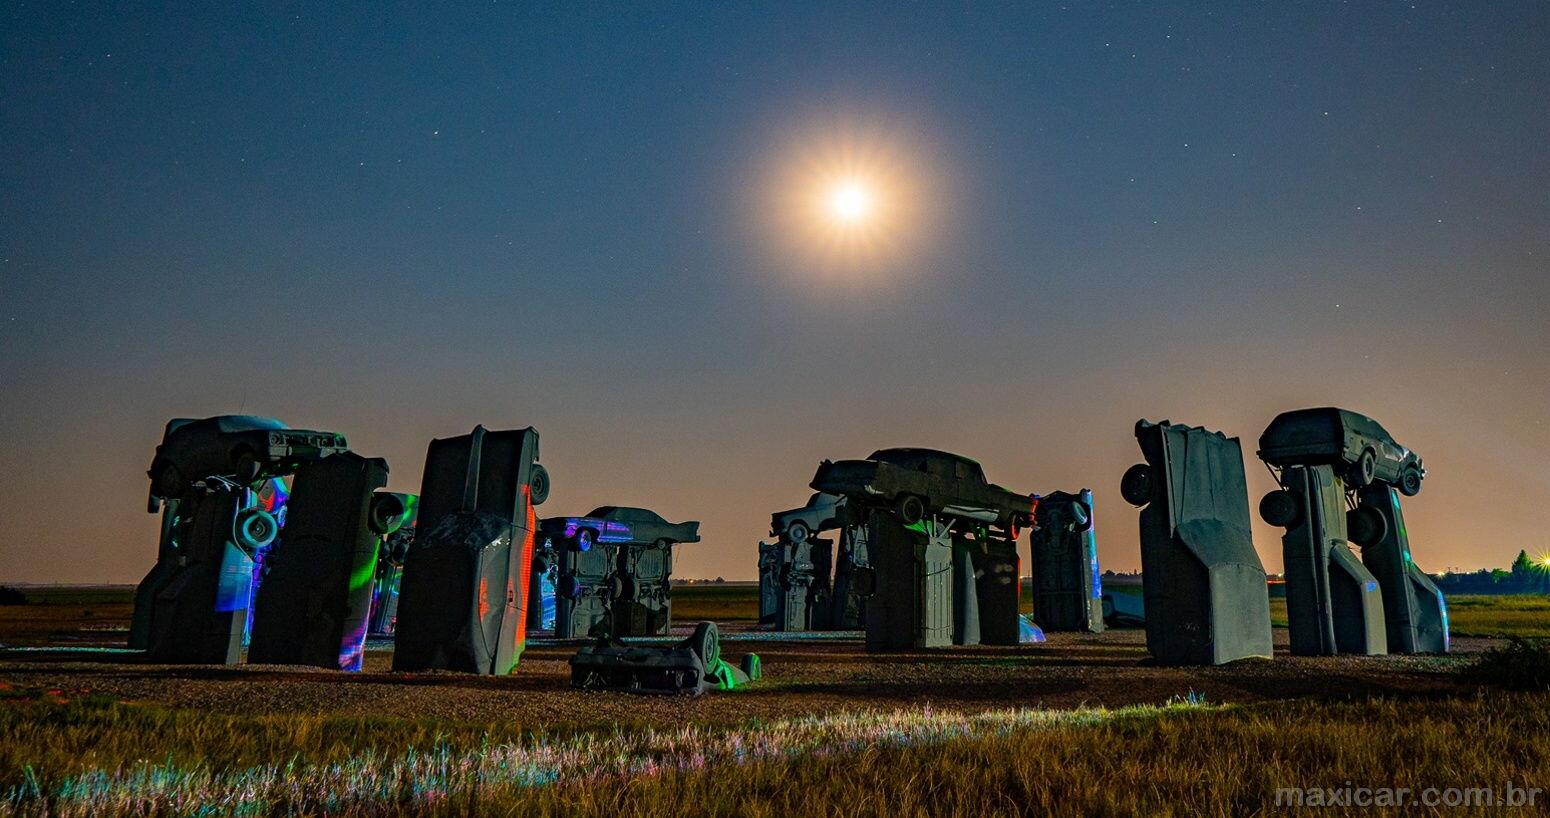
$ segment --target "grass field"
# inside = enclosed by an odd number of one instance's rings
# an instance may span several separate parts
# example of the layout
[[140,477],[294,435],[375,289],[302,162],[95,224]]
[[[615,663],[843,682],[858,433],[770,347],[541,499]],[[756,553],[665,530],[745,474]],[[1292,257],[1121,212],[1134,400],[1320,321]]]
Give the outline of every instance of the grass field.
[[1081,814],[1241,815],[1272,808],[1278,787],[1370,786],[1428,788],[1525,787],[1550,782],[1550,698],[1540,693],[1427,699],[1298,700],[1253,706],[1188,703],[1111,710],[1005,710],[974,714],[909,710],[883,714],[837,714],[716,729],[695,728],[536,735],[518,724],[450,723],[429,720],[223,717],[107,702],[15,703],[0,709],[0,734],[6,738],[0,769],[13,785],[0,813],[72,815],[315,813],[452,815],[473,814],[674,815],[692,813],[755,815],[828,814],[985,815],[1049,810]]
[[[531,647],[516,675],[501,679],[387,672],[383,646],[368,655],[367,673],[349,675],[277,667],[185,668],[34,658],[0,662],[0,815],[494,814],[673,815],[901,814],[905,815],[1030,813],[1232,815],[1277,811],[1276,788],[1363,786],[1425,788],[1550,786],[1550,692],[1514,692],[1482,687],[1458,674],[1498,641],[1461,635],[1544,635],[1550,627],[1550,597],[1458,597],[1450,600],[1458,653],[1447,657],[1289,657],[1210,668],[1168,668],[1149,665],[1139,631],[1053,635],[1048,644],[868,655],[851,642],[727,642],[727,651],[760,650],[770,676],[761,686],[694,699],[667,699],[569,690],[564,646]],[[129,605],[122,592],[60,590],[25,606],[0,606],[0,642],[105,645],[120,640]],[[757,614],[756,588],[699,584],[675,590],[675,619],[715,618],[742,634]]]

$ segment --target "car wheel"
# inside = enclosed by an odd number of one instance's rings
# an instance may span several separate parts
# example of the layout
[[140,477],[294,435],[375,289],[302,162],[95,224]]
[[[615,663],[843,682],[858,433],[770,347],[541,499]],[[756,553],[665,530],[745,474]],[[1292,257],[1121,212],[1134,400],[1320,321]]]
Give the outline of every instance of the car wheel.
[[696,625],[692,635],[688,641],[690,649],[699,656],[708,671],[713,669],[720,658],[719,630],[715,622],[703,621]]
[[801,544],[807,540],[810,534],[808,526],[802,521],[796,520],[789,524],[786,530],[786,536],[789,541],[795,544]]
[[1399,482],[1399,489],[1404,496],[1412,497],[1418,494],[1421,488],[1422,474],[1419,468],[1412,464],[1404,468],[1401,472]]
[[261,464],[250,448],[243,447],[235,451],[232,459],[233,473],[236,482],[246,485],[256,481],[261,471]]
[[368,526],[375,533],[381,536],[385,536],[394,532],[401,526],[406,508],[401,495],[389,492],[374,493],[369,503]]
[[261,509],[249,508],[238,513],[234,523],[234,539],[237,545],[251,554],[270,545],[274,540],[278,531],[278,524],[274,517]]
[[1093,522],[1090,508],[1084,503],[1080,501],[1073,501],[1071,511],[1073,531],[1077,533],[1083,533],[1092,528]]
[[1363,505],[1347,512],[1347,540],[1359,546],[1365,547],[1379,544],[1387,536],[1387,521],[1383,514],[1371,506]]
[[629,580],[625,577],[616,575],[610,580],[609,591],[610,598],[617,600],[623,599],[632,595]]
[[401,539],[395,539],[385,550],[386,559],[391,563],[398,566],[402,566],[406,560],[411,540]]
[[1370,485],[1376,477],[1376,453],[1370,448],[1364,450],[1355,463],[1350,467],[1348,481],[1353,487],[1360,488]]
[[175,464],[169,461],[160,461],[156,464],[153,464],[152,471],[154,475],[153,484],[158,495],[170,499],[179,497],[183,493],[184,485],[184,480],[180,470]]
[[574,575],[565,574],[561,577],[559,591],[565,598],[574,600],[580,597],[582,589],[581,584]]
[[1152,470],[1149,464],[1133,464],[1122,477],[1120,488],[1122,497],[1129,503],[1136,506],[1144,506],[1150,502],[1152,491]]
[[907,525],[915,525],[925,518],[925,507],[923,501],[918,497],[911,495],[906,495],[897,500],[896,510],[901,520]]
[[1299,521],[1301,510],[1300,498],[1295,492],[1285,489],[1279,489],[1270,492],[1263,497],[1259,505],[1259,511],[1263,520],[1273,526],[1292,529]]
[[586,552],[590,550],[595,540],[593,532],[588,529],[581,529],[575,536],[575,546],[577,551]]
[[549,476],[546,469],[542,465],[534,464],[530,473],[529,485],[530,493],[530,501],[532,505],[541,505],[546,501],[550,488]]

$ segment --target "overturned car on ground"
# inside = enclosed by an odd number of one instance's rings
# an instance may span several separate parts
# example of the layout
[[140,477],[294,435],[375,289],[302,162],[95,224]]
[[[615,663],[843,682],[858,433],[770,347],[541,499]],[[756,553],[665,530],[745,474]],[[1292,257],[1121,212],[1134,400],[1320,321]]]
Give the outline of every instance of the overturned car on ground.
[[762,664],[757,654],[745,654],[738,665],[733,665],[721,657],[719,631],[715,622],[700,622],[690,637],[671,646],[626,645],[616,639],[602,638],[592,645],[582,648],[570,661],[573,686],[585,689],[606,690],[636,693],[697,696],[709,689],[729,690],[762,679]]

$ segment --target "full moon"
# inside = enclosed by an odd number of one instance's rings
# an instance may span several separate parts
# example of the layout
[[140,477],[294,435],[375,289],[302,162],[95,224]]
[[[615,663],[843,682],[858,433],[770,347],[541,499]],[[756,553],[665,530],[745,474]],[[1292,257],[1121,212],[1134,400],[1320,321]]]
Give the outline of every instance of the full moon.
[[768,170],[759,177],[754,216],[776,259],[781,264],[831,283],[870,285],[885,280],[897,283],[901,276],[916,272],[921,258],[939,230],[947,197],[944,169],[940,161],[945,154],[905,124],[862,119],[796,123],[768,152]]
[[832,216],[841,223],[852,224],[865,220],[871,213],[874,207],[874,199],[872,191],[862,181],[850,180],[837,185],[829,194],[829,209]]

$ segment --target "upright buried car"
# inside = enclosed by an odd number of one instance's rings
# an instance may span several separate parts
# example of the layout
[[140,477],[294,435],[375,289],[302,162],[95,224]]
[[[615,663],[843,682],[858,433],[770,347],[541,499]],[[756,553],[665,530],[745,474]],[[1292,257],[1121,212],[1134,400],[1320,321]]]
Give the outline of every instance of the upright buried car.
[[294,472],[301,464],[349,450],[344,436],[331,432],[290,429],[280,420],[256,416],[224,415],[202,419],[179,418],[167,422],[162,443],[157,447],[148,474],[151,480],[147,511],[155,513],[163,500],[180,498],[193,481],[214,477],[228,478],[235,484],[247,486],[259,479]]
[[1405,496],[1414,496],[1419,492],[1425,471],[1420,458],[1413,452],[1398,444],[1378,422],[1360,413],[1332,407],[1288,411],[1280,414],[1269,424],[1259,441],[1259,457],[1274,467],[1331,465],[1351,489],[1359,489],[1376,482],[1396,486]]
[[1031,522],[1034,505],[1031,496],[1019,494],[987,481],[980,465],[971,459],[950,453],[920,448],[893,448],[876,451],[865,460],[822,461],[810,485],[815,491],[848,496],[852,501],[892,507],[907,526],[918,523],[929,513],[938,513],[1014,530],[1027,527]]

